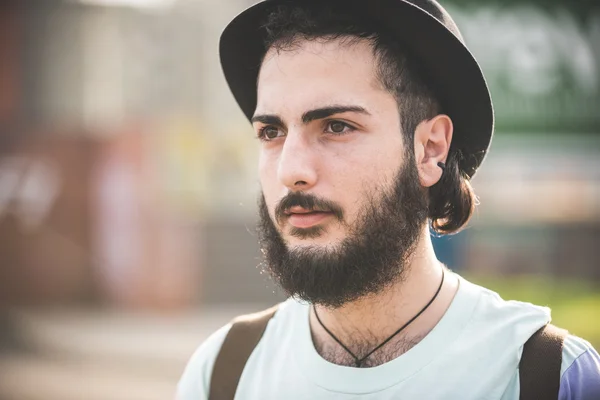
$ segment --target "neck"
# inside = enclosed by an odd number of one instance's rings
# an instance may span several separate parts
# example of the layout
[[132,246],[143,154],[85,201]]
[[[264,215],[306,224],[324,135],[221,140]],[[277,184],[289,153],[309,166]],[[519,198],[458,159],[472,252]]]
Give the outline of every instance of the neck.
[[[323,324],[346,346],[357,356],[361,357],[377,346],[410,320],[429,302],[439,288],[444,267],[435,256],[428,229],[424,229],[409,264],[405,266],[406,272],[403,279],[393,284],[381,292],[352,302],[335,309],[314,305]],[[398,356],[420,341],[440,320],[449,306],[458,286],[456,277],[446,272],[443,286],[434,302],[416,319],[391,341],[366,360],[368,365],[376,365],[390,360]],[[334,363],[351,365],[354,360],[319,324],[313,311],[310,318],[311,329],[316,347],[323,357]]]

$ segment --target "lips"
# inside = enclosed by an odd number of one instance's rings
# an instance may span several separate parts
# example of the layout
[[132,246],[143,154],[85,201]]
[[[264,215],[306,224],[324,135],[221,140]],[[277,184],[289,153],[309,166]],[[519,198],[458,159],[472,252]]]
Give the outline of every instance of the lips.
[[292,207],[285,213],[288,218],[290,224],[297,228],[309,228],[317,225],[330,216],[334,213],[329,212],[314,210],[307,210],[300,207]]

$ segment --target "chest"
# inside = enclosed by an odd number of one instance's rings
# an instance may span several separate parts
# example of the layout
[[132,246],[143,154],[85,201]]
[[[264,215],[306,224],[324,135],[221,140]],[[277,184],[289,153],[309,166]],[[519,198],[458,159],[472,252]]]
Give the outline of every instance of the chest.
[[298,362],[296,354],[290,348],[260,349],[251,356],[243,372],[235,399],[239,400],[262,399],[316,400],[353,399],[376,400],[408,399],[455,400],[518,400],[519,388],[517,366],[506,360],[499,360],[491,365],[478,362],[477,354],[444,361],[436,360],[420,370],[408,371],[399,369],[397,373],[398,379],[394,379],[394,371],[387,370],[379,376],[372,373],[374,369],[363,369],[366,373],[361,377],[361,370],[339,367],[320,371],[320,366],[316,365],[312,367]]

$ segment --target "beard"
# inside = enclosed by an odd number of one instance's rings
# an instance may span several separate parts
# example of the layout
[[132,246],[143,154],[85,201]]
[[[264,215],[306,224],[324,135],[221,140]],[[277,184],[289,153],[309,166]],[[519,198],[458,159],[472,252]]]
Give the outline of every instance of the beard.
[[[291,192],[283,198],[275,209],[276,219],[281,226],[284,209],[294,206],[331,212],[348,231],[347,237],[335,246],[306,245],[289,248],[268,211],[264,195],[259,197],[259,216],[258,233],[261,250],[264,257],[263,268],[287,294],[298,299],[330,308],[338,308],[345,304],[383,291],[395,283],[403,280],[428,215],[428,203],[426,195],[419,183],[418,173],[412,152],[407,151],[407,157],[390,187],[382,189],[367,197],[353,225],[345,224],[343,218],[343,209],[333,202],[302,192]],[[317,227],[304,231],[292,228],[291,235],[302,238],[317,237],[324,229]]]

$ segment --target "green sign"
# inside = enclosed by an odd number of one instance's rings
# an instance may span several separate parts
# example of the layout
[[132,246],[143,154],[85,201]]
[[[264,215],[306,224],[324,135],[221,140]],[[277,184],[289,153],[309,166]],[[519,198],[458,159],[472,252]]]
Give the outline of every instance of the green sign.
[[554,132],[577,132],[600,133],[600,8],[596,8],[583,17],[577,12],[551,2],[545,7],[534,3],[507,5],[479,2],[475,3],[456,0],[456,5],[446,5],[450,13],[456,21],[469,47],[481,65],[491,90],[497,119],[497,131]]

